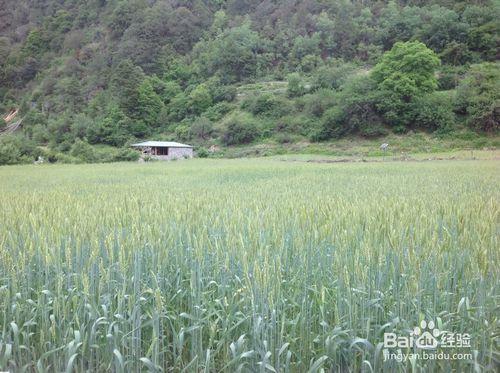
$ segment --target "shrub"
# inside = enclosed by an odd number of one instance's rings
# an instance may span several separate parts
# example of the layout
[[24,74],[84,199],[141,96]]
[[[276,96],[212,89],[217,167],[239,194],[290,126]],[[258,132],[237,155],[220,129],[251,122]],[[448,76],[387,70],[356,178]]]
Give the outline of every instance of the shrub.
[[97,156],[96,158],[95,152],[92,146],[85,141],[77,139],[72,146],[70,151],[70,155],[84,162],[88,163],[92,163],[97,161]]
[[191,91],[189,95],[191,112],[196,115],[200,114],[209,108],[213,103],[213,99],[209,90],[206,84],[200,84]]
[[123,148],[118,150],[118,151],[113,158],[113,161],[136,161],[140,158],[140,154],[138,151],[131,149],[127,148]]
[[306,91],[304,83],[301,77],[298,73],[291,73],[287,78],[288,83],[287,92],[289,97],[295,97],[302,96]]
[[196,153],[196,156],[200,158],[207,158],[209,157],[209,153],[207,149],[203,147],[201,148],[199,148]]
[[203,116],[212,121],[218,121],[224,117],[224,116],[235,108],[235,105],[227,102],[220,102],[211,107],[203,113]]
[[413,113],[416,127],[434,131],[435,130],[445,131],[451,129],[455,120],[452,105],[453,100],[448,92],[436,92],[431,94],[425,95],[417,99],[413,104],[411,109]]
[[338,89],[354,74],[355,70],[355,66],[351,64],[343,63],[339,63],[332,66],[323,66],[317,69],[314,74],[313,79],[313,88],[316,89],[324,88],[327,89]]
[[332,137],[336,138],[346,134],[355,133],[368,137],[373,137],[386,134],[383,121],[376,108],[377,98],[374,87],[375,83],[368,77],[356,77],[346,82],[342,90],[336,94],[336,106],[326,111],[322,118],[323,130],[318,134],[320,139],[326,139]]
[[239,112],[235,112],[224,121],[224,128],[222,136],[222,140],[225,145],[233,145],[250,143],[260,135],[260,130],[254,118],[250,114]]
[[30,162],[36,160],[38,156],[42,154],[41,150],[35,146],[34,142],[23,136],[15,135],[9,135],[0,138],[0,165],[23,163]]
[[297,100],[296,104],[297,110],[302,112],[307,115],[320,118],[326,110],[336,104],[337,97],[335,92],[333,90],[325,89],[320,89],[314,93],[305,95]]
[[466,70],[463,66],[454,66],[446,65],[441,68],[438,75],[438,86],[439,90],[448,90],[455,89],[463,78],[465,74]]
[[312,116],[301,113],[297,115],[291,115],[283,117],[276,121],[274,129],[277,137],[279,133],[290,133],[297,134],[308,137],[314,136],[315,133],[321,128],[321,124],[320,119]]
[[190,137],[193,138],[205,140],[209,138],[212,134],[214,129],[213,124],[210,120],[204,117],[200,117],[196,119],[191,125],[189,131]]
[[254,95],[250,96],[243,101],[241,105],[241,108],[255,115],[262,115],[271,117],[278,118],[290,112],[293,108],[290,101],[282,97],[278,96],[269,93],[265,93],[260,95]]

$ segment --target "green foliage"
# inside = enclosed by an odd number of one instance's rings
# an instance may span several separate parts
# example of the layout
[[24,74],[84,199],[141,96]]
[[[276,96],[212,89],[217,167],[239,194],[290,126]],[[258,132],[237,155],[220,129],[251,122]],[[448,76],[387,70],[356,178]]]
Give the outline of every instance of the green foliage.
[[459,112],[465,113],[467,120],[467,124],[472,128],[476,130],[488,132],[498,132],[500,128],[500,65],[497,63],[483,63],[481,64],[473,65],[458,87],[456,105]]
[[[247,0],[215,1],[62,1],[29,2],[18,0],[0,12],[0,112],[20,107],[25,136],[58,152],[69,152],[75,140],[87,138],[91,144],[122,144],[132,138],[191,139],[191,124],[200,116],[210,119],[215,129],[223,129],[225,120],[240,108],[252,114],[260,129],[259,137],[285,141],[333,136],[323,127],[342,128],[339,133],[375,136],[389,130],[403,132],[411,129],[442,130],[441,122],[450,122],[449,104],[439,108],[434,90],[455,90],[472,64],[496,60],[498,55],[498,21],[500,8],[493,2],[410,1],[360,2],[311,0],[307,2],[265,1],[258,6]],[[466,97],[465,82],[458,97],[456,123],[467,123],[471,128],[497,132],[496,95],[474,90],[481,98]],[[351,81],[371,70],[375,85],[363,101],[354,91],[351,100],[346,95]],[[123,114],[116,117],[121,124],[112,124],[109,118],[112,105]],[[215,130],[209,137],[221,142],[222,131]],[[439,69],[438,55],[445,65]],[[322,117],[328,109],[330,121]]]
[[217,121],[221,120],[224,116],[230,112],[235,109],[236,105],[228,103],[229,102],[219,102],[211,107],[203,113],[203,117],[204,116],[212,121]]
[[140,155],[138,151],[132,149],[126,148],[122,148],[117,151],[113,156],[112,161],[120,162],[123,161],[137,161],[140,157]]
[[96,161],[96,157],[95,152],[91,145],[87,143],[87,142],[83,140],[77,139],[72,146],[70,151],[70,155],[81,160],[82,161],[88,163],[92,163]]
[[0,137],[0,165],[7,165],[19,163],[27,163],[35,161],[41,152],[31,140],[19,135],[9,135]]
[[145,79],[138,88],[137,93],[137,105],[135,118],[143,122],[146,126],[150,128],[154,127],[158,125],[158,117],[164,105],[162,101],[155,91],[154,91],[153,87],[148,79]]
[[440,63],[439,58],[421,42],[409,42],[403,43],[399,42],[394,45],[392,49],[384,54],[381,60],[374,68],[371,73],[371,77],[377,84],[377,90],[379,91],[378,108],[383,114],[386,120],[393,126],[399,128],[409,127],[412,123],[411,103],[425,94],[433,92],[437,87],[437,80],[434,73]]
[[425,95],[416,99],[412,106],[411,111],[414,117],[414,122],[416,123],[417,127],[433,131],[438,130],[442,132],[448,131],[452,129],[455,122],[455,117],[453,111],[453,96],[448,92],[436,92],[431,94]]
[[37,57],[39,56],[48,50],[48,42],[45,36],[42,31],[38,29],[33,29],[28,35],[26,39],[25,43],[23,47],[23,53],[25,57]]
[[167,117],[170,122],[178,122],[185,118],[188,114],[190,109],[190,98],[183,93],[180,93],[173,98],[167,106],[168,112]]
[[141,108],[139,104],[139,100],[140,88],[145,89],[149,92],[148,87],[142,85],[145,79],[145,75],[140,67],[134,65],[129,59],[123,60],[114,68],[110,81],[110,88],[114,95],[118,100],[120,107],[124,112],[128,116],[135,119],[141,119]]
[[422,94],[434,91],[437,87],[437,81],[435,77],[435,70],[440,64],[439,59],[433,51],[429,49],[422,42],[397,42],[390,51],[385,53],[382,57],[381,61],[375,66],[371,73],[372,78],[377,82],[379,89],[392,92],[404,101],[409,102],[412,98]]
[[467,69],[462,66],[457,66],[443,65],[439,71],[438,76],[438,86],[439,90],[446,90],[455,89],[458,85],[465,74]]
[[250,77],[254,76],[257,70],[258,54],[262,44],[258,33],[252,30],[249,22],[245,22],[240,26],[231,28],[225,31],[214,39],[197,46],[198,52],[200,56],[197,62],[199,68],[205,75],[210,76],[216,74],[221,77],[223,82],[237,82]]
[[309,116],[316,117],[321,117],[326,110],[333,106],[337,104],[337,97],[335,91],[328,89],[320,89],[311,94],[307,94],[297,100],[296,103],[297,110]]
[[323,139],[332,137],[337,138],[347,134],[358,133],[367,137],[374,137],[386,134],[383,120],[376,107],[377,102],[376,83],[368,77],[364,76],[360,76],[352,79],[345,84],[342,90],[337,94],[335,107],[326,111],[322,118],[323,124],[323,130],[321,136]]
[[128,140],[127,129],[134,128],[134,123],[122,112],[118,106],[113,104],[108,107],[107,112],[104,117],[99,120],[96,120],[89,128],[88,126],[87,135],[88,141],[92,144],[96,144],[101,143],[116,146],[121,146]]
[[210,92],[208,88],[205,84],[200,84],[193,89],[189,94],[191,110],[193,114],[198,115],[202,113],[206,110],[213,104],[213,100]]
[[207,149],[203,147],[200,147],[196,152],[196,156],[199,158],[207,158],[209,157],[209,153]]
[[287,79],[288,83],[287,92],[289,97],[297,97],[301,96],[306,93],[306,91],[304,83],[302,77],[297,73],[293,73],[289,75],[288,75]]
[[282,97],[268,93],[257,95],[252,95],[246,98],[241,104],[241,108],[257,116],[266,116],[274,118],[278,118],[288,114],[293,110],[293,106],[291,102],[283,97]]
[[313,81],[313,88],[316,89],[324,88],[325,89],[338,89],[356,72],[356,68],[353,64],[338,62],[336,62],[331,65],[325,65],[320,67],[314,72]]
[[225,145],[236,145],[249,143],[255,140],[261,133],[256,120],[249,114],[241,112],[235,112],[225,119],[223,123],[224,127],[222,135],[222,140]]
[[190,129],[190,133],[191,137],[197,139],[202,140],[206,140],[210,138],[213,133],[214,129],[214,125],[210,120],[205,117],[198,117],[192,122]]

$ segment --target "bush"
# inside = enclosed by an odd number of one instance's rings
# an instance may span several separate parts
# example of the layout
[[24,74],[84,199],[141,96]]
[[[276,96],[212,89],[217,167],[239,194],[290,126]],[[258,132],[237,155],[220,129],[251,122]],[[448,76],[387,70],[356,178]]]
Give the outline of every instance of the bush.
[[277,137],[279,133],[288,133],[301,135],[309,138],[314,137],[317,132],[321,127],[321,123],[319,119],[315,117],[301,113],[297,115],[291,115],[280,118],[276,123],[274,129]]
[[20,163],[28,163],[36,160],[38,156],[42,154],[42,150],[38,149],[32,141],[23,136],[13,135],[9,135],[0,138],[0,165],[4,165]]
[[140,154],[138,151],[131,149],[127,148],[123,148],[118,150],[118,151],[113,158],[113,161],[118,161],[116,162],[125,161],[136,161],[140,158]]
[[336,93],[332,90],[326,89],[320,89],[314,93],[305,95],[296,101],[296,107],[299,112],[300,111],[309,116],[317,117],[317,118],[321,117],[326,110],[336,105],[337,101]]
[[205,117],[212,121],[218,121],[224,117],[224,116],[235,108],[235,105],[227,102],[219,102],[204,112],[203,115]]
[[343,63],[339,63],[333,66],[323,66],[317,69],[314,74],[313,79],[313,88],[316,89],[324,88],[327,89],[338,89],[354,74],[355,70],[355,66],[351,64]]
[[385,135],[387,132],[384,127],[383,121],[376,108],[377,98],[374,87],[375,83],[368,77],[355,77],[345,83],[342,90],[336,94],[336,106],[326,111],[322,118],[323,128],[319,134],[319,139],[336,138],[347,134],[358,133],[363,136],[370,137]]
[[222,140],[225,145],[234,145],[250,143],[260,135],[260,130],[254,118],[250,114],[239,112],[233,114],[224,121],[224,129],[222,137]]
[[440,70],[438,76],[438,86],[439,90],[448,90],[455,89],[463,78],[465,74],[466,70],[464,66],[454,66],[444,65]]
[[301,96],[306,93],[306,91],[304,83],[301,77],[298,73],[291,73],[287,78],[288,83],[287,92],[289,97],[296,97]]
[[72,146],[70,151],[70,155],[82,161],[82,162],[91,163],[98,161],[93,147],[85,141],[77,139]]
[[452,104],[453,100],[448,92],[434,92],[436,93],[429,94],[415,100],[411,109],[413,113],[416,127],[433,131],[437,130],[446,131],[451,129],[455,121]]
[[196,153],[196,156],[200,158],[207,158],[209,157],[209,153],[207,149],[203,147],[201,148],[199,148]]
[[293,108],[291,102],[285,98],[267,93],[262,94],[250,96],[243,101],[241,105],[241,108],[248,111],[254,115],[260,115],[278,118],[289,113]]
[[213,127],[213,123],[208,119],[204,117],[198,117],[191,125],[189,131],[190,137],[203,140],[207,140],[212,134],[214,130]]

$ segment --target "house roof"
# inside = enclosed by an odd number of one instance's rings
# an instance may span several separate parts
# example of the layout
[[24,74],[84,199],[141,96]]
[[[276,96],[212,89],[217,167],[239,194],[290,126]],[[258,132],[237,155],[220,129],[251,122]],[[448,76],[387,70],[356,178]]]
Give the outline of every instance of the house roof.
[[146,142],[136,143],[131,145],[131,146],[136,147],[167,147],[186,148],[192,148],[192,146],[176,142],[160,141],[144,141]]

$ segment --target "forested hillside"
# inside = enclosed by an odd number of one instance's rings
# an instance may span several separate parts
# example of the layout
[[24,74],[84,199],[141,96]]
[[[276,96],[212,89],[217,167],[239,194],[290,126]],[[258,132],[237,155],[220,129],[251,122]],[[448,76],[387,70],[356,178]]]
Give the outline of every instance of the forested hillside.
[[[0,114],[20,109],[15,118],[23,122],[14,133],[0,135],[0,164],[32,161],[41,154],[53,161],[101,161],[133,159],[137,155],[126,148],[131,142],[143,138],[168,139],[193,143],[205,154],[204,149],[214,144],[226,146],[265,141],[284,143],[300,141],[327,141],[346,136],[374,137],[410,131],[423,131],[440,136],[460,136],[464,138],[498,134],[500,111],[499,29],[500,6],[498,1],[382,1],[312,0],[301,1],[249,0],[137,0],[125,1],[87,0],[4,0],[0,10]],[[0,130],[8,128],[12,121],[2,121]]]

